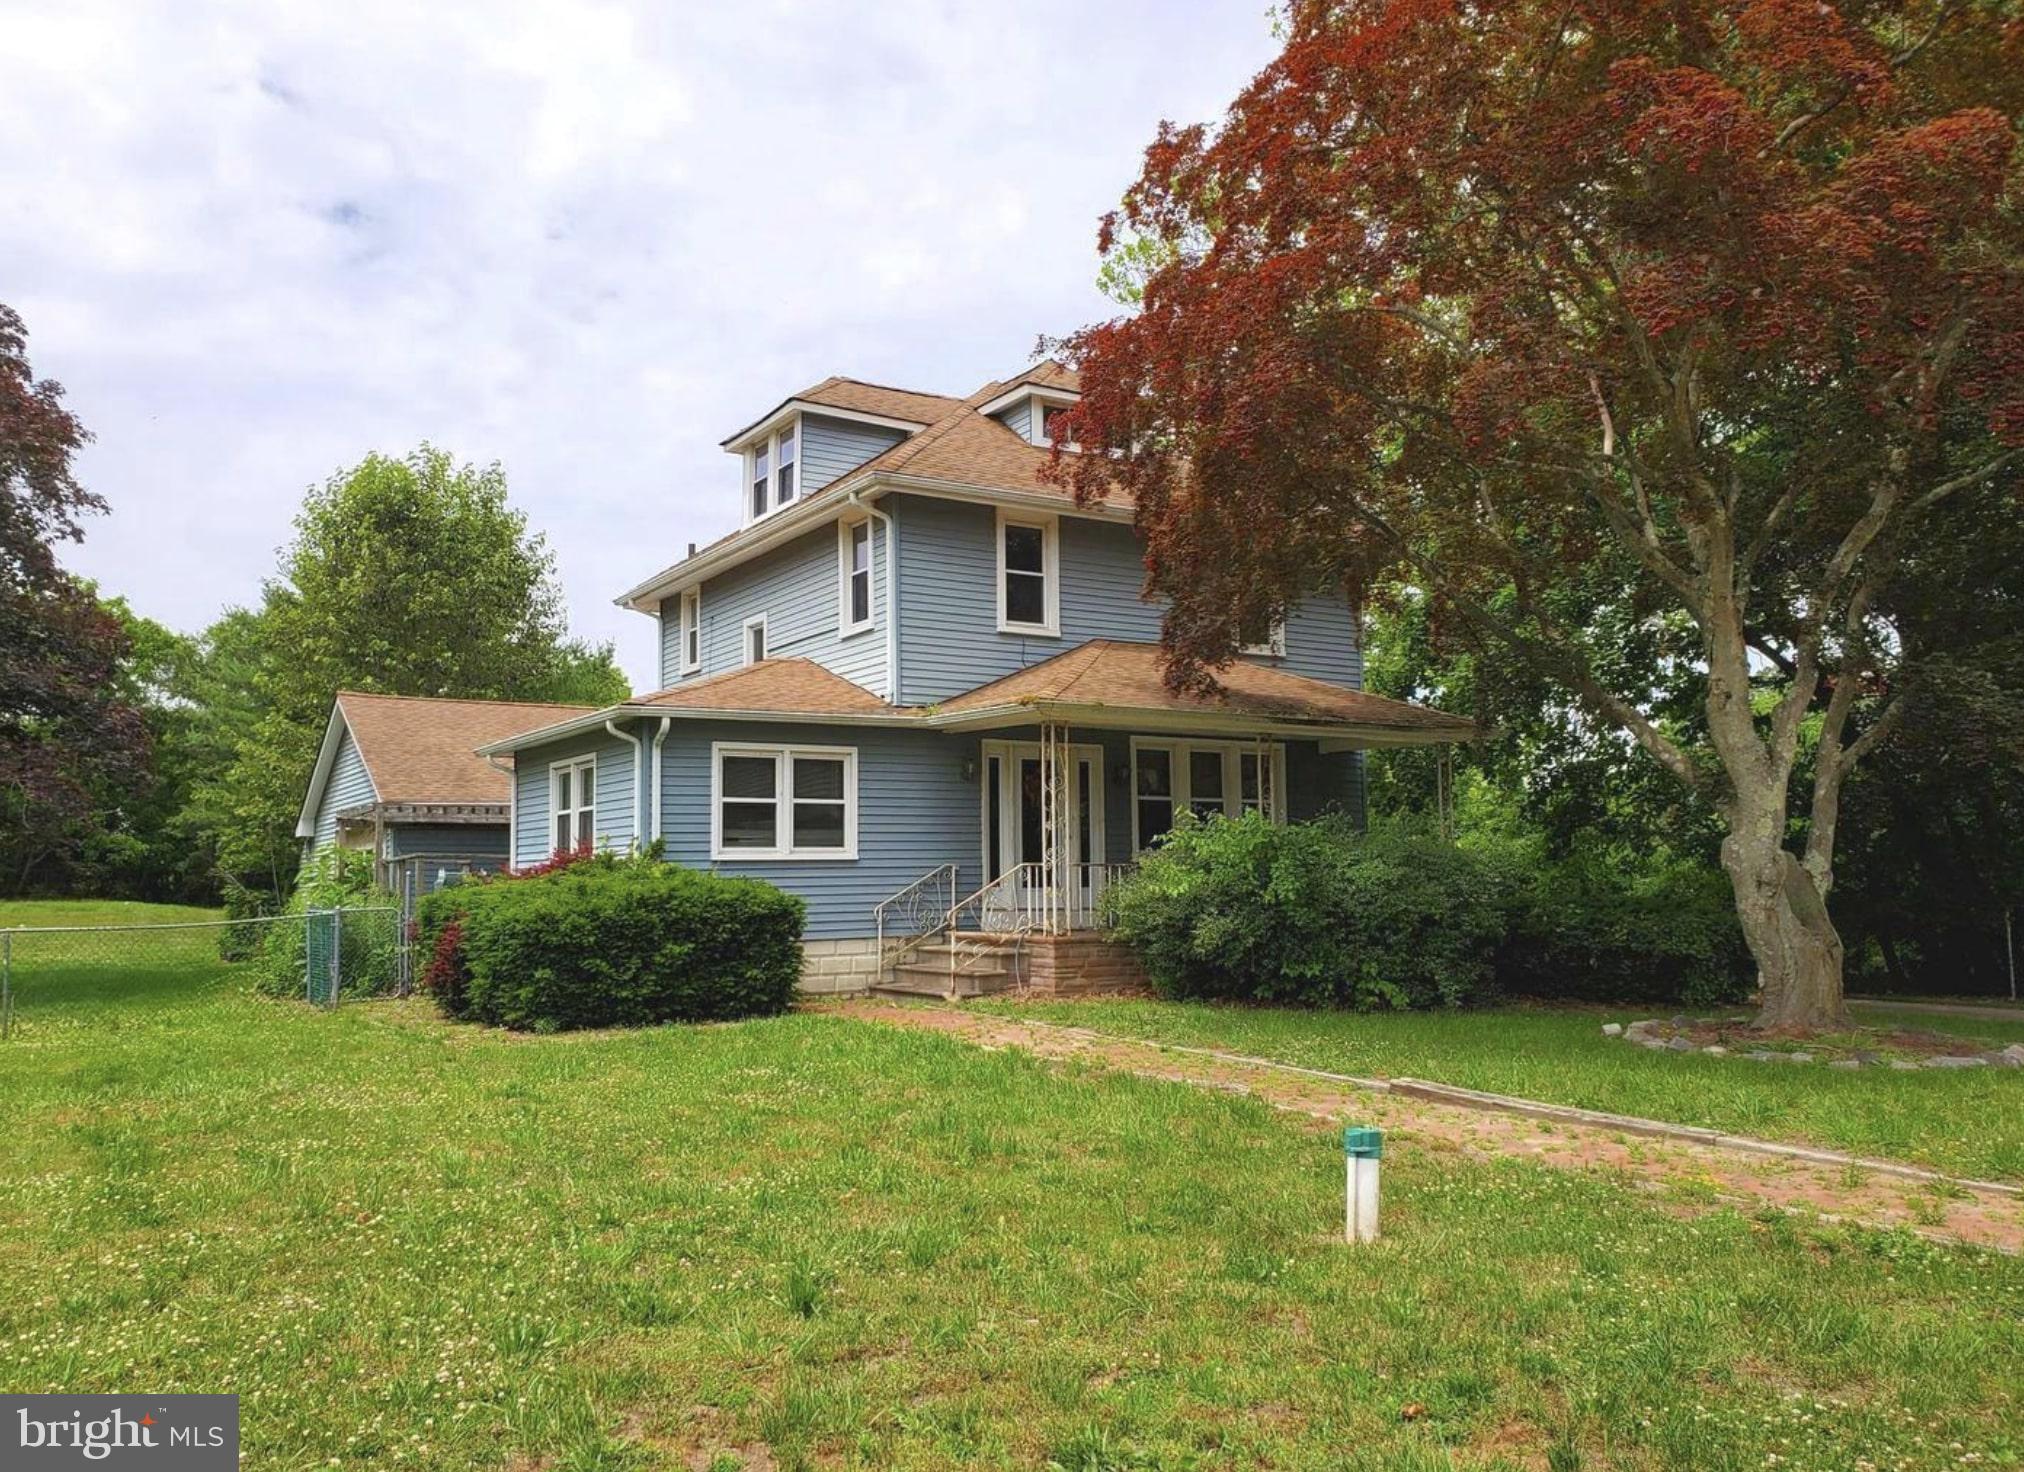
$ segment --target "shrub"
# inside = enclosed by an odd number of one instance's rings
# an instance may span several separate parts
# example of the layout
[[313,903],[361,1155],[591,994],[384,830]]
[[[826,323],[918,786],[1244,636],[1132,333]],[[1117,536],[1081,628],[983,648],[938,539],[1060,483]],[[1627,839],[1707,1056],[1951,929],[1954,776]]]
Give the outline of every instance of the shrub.
[[785,1012],[799,977],[803,901],[763,882],[684,869],[652,858],[597,856],[534,875],[472,882],[432,895],[422,905],[422,934],[433,955],[427,984],[446,1013],[513,1028],[543,1030],[725,1019]]
[[1106,896],[1113,931],[1138,953],[1157,989],[1172,997],[1254,1000],[1370,1009],[1457,1005],[1504,992],[1539,998],[1714,1006],[1741,1000],[1753,986],[1753,969],[1722,874],[1664,858],[1637,864],[1590,855],[1548,862],[1533,843],[1499,838],[1460,846],[1399,823],[1360,833],[1344,818],[1278,828],[1253,815],[1237,820],[1185,821]]
[[1746,1000],[1755,986],[1754,968],[1735,911],[1731,887],[1720,871],[1664,858],[1640,865],[1579,853],[1568,860],[1534,866],[1514,891],[1509,927],[1496,964],[1502,988],[1529,997],[1593,1001],[1673,1003],[1696,1009]]
[[397,948],[389,942],[394,930],[388,912],[397,904],[394,896],[374,886],[372,855],[364,851],[332,848],[321,850],[302,871],[284,914],[289,917],[263,925],[258,954],[253,958],[256,989],[270,996],[301,996],[305,988],[307,925],[299,918],[308,911],[338,908],[374,909],[383,912],[341,927],[341,985],[346,994],[372,994],[392,989],[397,980]]
[[1494,958],[1504,927],[1503,887],[1495,869],[1453,845],[1399,826],[1361,834],[1342,817],[1286,827],[1248,816],[1199,822],[1186,818],[1108,895],[1108,916],[1117,935],[1137,951],[1157,989],[1172,997],[1259,1000],[1373,1009],[1456,1005],[1481,996],[1491,984]]

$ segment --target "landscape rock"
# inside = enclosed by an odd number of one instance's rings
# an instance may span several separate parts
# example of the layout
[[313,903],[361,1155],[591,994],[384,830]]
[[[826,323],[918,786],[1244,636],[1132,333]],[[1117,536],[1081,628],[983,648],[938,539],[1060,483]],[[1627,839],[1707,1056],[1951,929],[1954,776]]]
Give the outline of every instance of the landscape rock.
[[1874,1065],[1880,1061],[1880,1055],[1872,1051],[1864,1049],[1855,1049],[1851,1055],[1855,1061],[1863,1065]]
[[1810,1064],[1814,1061],[1814,1057],[1811,1053],[1800,1052],[1793,1052],[1786,1055],[1786,1061],[1795,1064]]
[[1623,1035],[1625,1030],[1622,1024],[1616,1023],[1604,1023],[1601,1029],[1603,1037],[1617,1037]]
[[1774,1061],[1780,1059],[1783,1055],[1771,1050],[1753,1050],[1744,1055],[1747,1059],[1760,1062]]
[[1675,1037],[1667,1042],[1665,1046],[1670,1050],[1682,1052],[1696,1050],[1696,1045],[1688,1039],[1683,1037]]
[[1863,1066],[1860,1061],[1853,1058],[1831,1060],[1827,1067],[1834,1070],[1847,1071],[1858,1071]]
[[1920,1065],[1913,1061],[1902,1059],[1892,1059],[1889,1064],[1890,1068],[1897,1071],[1917,1071]]
[[1634,1041],[1643,1039],[1652,1035],[1658,1027],[1658,1022],[1650,1020],[1642,1020],[1631,1023],[1624,1030],[1624,1035]]
[[2001,1066],[2017,1068],[2024,1068],[2024,1043],[2018,1043],[2009,1046],[2001,1050],[1999,1056],[2002,1061]]
[[1924,1067],[1932,1068],[1953,1069],[1982,1067],[1987,1066],[1987,1060],[1977,1056],[1941,1055],[1925,1058]]
[[1717,1044],[1715,1045],[1708,1045],[1702,1049],[1703,1053],[1709,1056],[1721,1057],[1729,1055],[1730,1050],[1724,1046]]

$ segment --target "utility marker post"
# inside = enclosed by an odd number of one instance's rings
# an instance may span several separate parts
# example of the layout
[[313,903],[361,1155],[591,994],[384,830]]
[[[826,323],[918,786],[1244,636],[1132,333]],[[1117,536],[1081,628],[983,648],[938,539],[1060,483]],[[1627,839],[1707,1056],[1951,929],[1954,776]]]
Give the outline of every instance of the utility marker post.
[[1343,1140],[1346,1164],[1346,1200],[1345,1241],[1353,1243],[1376,1241],[1379,1235],[1380,1166],[1382,1146],[1382,1131],[1372,1127],[1350,1127],[1345,1129]]

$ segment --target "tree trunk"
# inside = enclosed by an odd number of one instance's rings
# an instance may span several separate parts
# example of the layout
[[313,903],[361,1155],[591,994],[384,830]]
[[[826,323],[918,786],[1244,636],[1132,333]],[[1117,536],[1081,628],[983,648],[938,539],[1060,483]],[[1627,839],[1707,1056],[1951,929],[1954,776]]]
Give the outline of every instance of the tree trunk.
[[1761,1029],[1824,1030],[1849,1026],[1843,998],[1843,945],[1817,886],[1802,864],[1758,824],[1754,836],[1740,827],[1724,840],[1721,859],[1732,881],[1745,939],[1758,966],[1762,996],[1756,1026]]

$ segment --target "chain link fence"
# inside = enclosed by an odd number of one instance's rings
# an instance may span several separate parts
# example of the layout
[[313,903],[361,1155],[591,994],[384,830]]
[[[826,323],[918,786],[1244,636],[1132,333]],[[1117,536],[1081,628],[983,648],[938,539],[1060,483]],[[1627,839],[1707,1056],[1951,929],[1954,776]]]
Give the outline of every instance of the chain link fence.
[[123,1019],[156,1021],[165,1009],[212,1004],[251,992],[331,1007],[348,998],[406,993],[413,983],[408,931],[399,907],[387,905],[225,920],[115,925],[0,928],[0,1041],[43,1029],[119,1025]]

